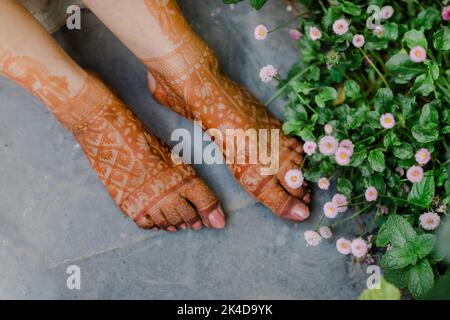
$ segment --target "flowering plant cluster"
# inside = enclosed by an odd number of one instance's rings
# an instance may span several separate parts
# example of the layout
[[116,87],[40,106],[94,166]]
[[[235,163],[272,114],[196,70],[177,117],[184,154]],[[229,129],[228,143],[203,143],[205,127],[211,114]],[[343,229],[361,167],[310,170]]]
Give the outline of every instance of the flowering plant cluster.
[[[362,227],[360,236],[352,240],[341,238],[336,241],[337,250],[344,255],[352,254],[358,261],[373,261],[369,253],[382,252],[381,262],[386,280],[401,288],[408,288],[413,297],[421,298],[434,286],[435,280],[447,272],[447,267],[441,262],[445,259],[437,250],[435,232],[446,214],[450,199],[450,183],[448,177],[448,140],[450,132],[450,116],[448,108],[450,101],[450,8],[445,1],[420,1],[411,0],[393,1],[375,0],[343,1],[299,0],[308,10],[307,18],[298,16],[297,25],[288,31],[291,38],[299,43],[301,59],[293,66],[285,80],[278,79],[276,68],[270,64],[261,70],[261,79],[266,83],[274,78],[280,81],[279,89],[272,100],[282,95],[288,98],[284,133],[302,138],[307,156],[301,169],[304,179],[318,184],[319,189],[328,190],[331,181],[336,181],[337,193],[323,206],[323,217],[316,229],[305,232],[304,237],[309,246],[317,246],[324,239],[332,239],[332,231],[339,224],[366,216],[369,223]],[[265,26],[260,25],[255,30],[256,40],[265,40],[270,32]]]

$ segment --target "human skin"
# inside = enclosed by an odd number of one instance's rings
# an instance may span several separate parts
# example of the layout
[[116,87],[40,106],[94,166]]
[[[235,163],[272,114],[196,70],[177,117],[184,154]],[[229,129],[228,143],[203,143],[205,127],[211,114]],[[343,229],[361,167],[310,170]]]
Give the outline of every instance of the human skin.
[[126,215],[131,218],[142,228],[167,230],[172,232],[188,228],[199,229],[203,226],[223,229],[225,223],[224,215],[215,196],[196,174],[192,167],[182,164],[177,166],[172,162],[169,149],[153,135],[147,131],[129,109],[101,80],[85,71],[75,63],[27,11],[15,0],[1,0],[0,5],[0,73],[23,87],[41,100],[55,115],[64,127],[72,132],[86,154],[90,163],[111,196]]
[[[149,89],[155,98],[186,118],[201,122],[204,129],[219,129],[225,137],[226,129],[276,129],[281,131],[281,124],[250,92],[237,84],[221,73],[216,57],[203,41],[192,31],[174,0],[108,0],[104,1],[84,0],[85,3],[130,50],[146,65],[149,72]],[[285,219],[295,221],[304,221],[309,215],[309,208],[310,196],[305,187],[298,189],[290,188],[284,178],[287,171],[299,168],[303,161],[302,145],[296,140],[280,133],[280,145],[279,149],[280,169],[276,174],[267,176],[261,174],[261,163],[251,164],[236,164],[229,165],[231,172],[245,189],[268,207],[276,214]],[[241,150],[227,150],[226,143],[221,146],[225,158],[231,154],[237,154]]]

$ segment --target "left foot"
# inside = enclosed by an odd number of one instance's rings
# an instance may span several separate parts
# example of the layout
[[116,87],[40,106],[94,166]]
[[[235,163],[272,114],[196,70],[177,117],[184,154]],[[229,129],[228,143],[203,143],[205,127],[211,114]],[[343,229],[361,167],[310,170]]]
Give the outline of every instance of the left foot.
[[[218,128],[225,137],[225,129],[244,129],[267,130],[276,129],[280,130],[279,158],[280,166],[278,173],[270,176],[261,175],[261,164],[234,164],[229,166],[230,170],[244,188],[271,209],[279,216],[285,219],[295,221],[304,221],[309,215],[309,210],[307,206],[310,202],[310,195],[306,189],[306,184],[299,188],[291,188],[285,180],[286,172],[292,169],[298,169],[303,161],[303,152],[302,145],[295,139],[282,135],[280,122],[247,90],[238,85],[220,72],[218,62],[211,50],[194,34],[174,51],[163,57],[148,59],[144,61],[149,71],[149,89],[156,99],[165,105],[169,106],[178,113],[191,120],[201,121],[205,129]],[[226,159],[230,151],[238,152],[241,150],[227,150],[225,145],[222,151]],[[270,150],[270,141],[268,141],[268,150]]]

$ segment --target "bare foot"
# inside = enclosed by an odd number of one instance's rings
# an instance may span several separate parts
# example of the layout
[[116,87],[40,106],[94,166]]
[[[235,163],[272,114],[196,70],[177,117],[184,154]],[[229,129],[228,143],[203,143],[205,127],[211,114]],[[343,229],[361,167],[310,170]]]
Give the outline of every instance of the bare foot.
[[[306,184],[298,188],[291,188],[285,178],[287,172],[292,169],[298,169],[303,161],[303,153],[302,146],[296,139],[287,137],[281,133],[281,123],[270,114],[264,106],[248,91],[235,83],[220,72],[218,62],[211,50],[196,35],[191,34],[189,39],[171,53],[161,57],[143,60],[149,71],[149,89],[156,99],[170,107],[178,113],[192,120],[201,121],[205,129],[217,128],[224,134],[226,129],[280,129],[280,145],[279,149],[280,169],[277,174],[269,176],[262,175],[260,170],[262,166],[258,164],[248,165],[240,165],[234,164],[229,166],[232,172],[244,188],[285,220],[302,221],[309,217],[309,210],[307,206],[310,202],[310,196],[306,188]],[[224,145],[223,152],[225,157],[230,154]]]

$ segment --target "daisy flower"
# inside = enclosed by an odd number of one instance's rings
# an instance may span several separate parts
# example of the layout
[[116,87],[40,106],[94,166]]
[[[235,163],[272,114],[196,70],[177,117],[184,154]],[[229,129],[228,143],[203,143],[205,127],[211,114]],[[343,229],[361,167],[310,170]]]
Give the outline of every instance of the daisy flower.
[[319,232],[322,237],[322,238],[326,239],[330,239],[332,236],[332,232],[330,228],[326,226],[324,226],[320,228]]
[[256,40],[265,40],[267,37],[269,33],[269,32],[268,28],[264,25],[262,24],[260,24],[255,27],[254,34]]
[[422,167],[418,166],[411,166],[407,171],[407,177],[409,181],[413,183],[417,183],[421,182],[424,176],[424,173]]
[[365,38],[364,36],[360,34],[356,34],[353,38],[352,43],[356,48],[360,48],[364,46],[365,42]]
[[324,204],[323,211],[326,217],[330,219],[335,219],[338,213],[338,209],[336,205],[332,202],[328,202]]
[[378,192],[376,188],[372,186],[368,188],[367,189],[365,193],[365,197],[368,202],[373,202],[377,200],[378,196]]
[[291,169],[286,172],[284,179],[289,188],[296,189],[298,189],[303,185],[304,179],[303,175],[301,170],[295,169]]
[[346,166],[350,164],[352,154],[351,151],[345,148],[338,148],[335,155],[335,159],[338,164],[342,166]]
[[380,118],[380,123],[382,127],[386,129],[390,129],[394,127],[396,123],[394,116],[390,113],[385,113],[387,114],[383,114]]
[[447,6],[442,9],[442,17],[444,21],[449,21],[450,19],[450,6]]
[[384,33],[384,26],[380,25],[376,25],[378,26],[375,26],[373,33],[374,31],[374,33],[377,37],[381,37]]
[[300,39],[302,34],[301,33],[299,30],[295,29],[290,29],[288,32],[291,38],[291,39],[296,41]]
[[309,36],[314,42],[322,37],[322,32],[316,27],[311,27],[309,31]]
[[324,126],[324,130],[327,135],[331,135],[333,132],[333,126],[329,124],[327,124]]
[[328,155],[329,156],[335,154],[336,151],[338,147],[339,143],[335,137],[328,135],[324,137],[319,141],[319,148],[320,152],[324,155]]
[[309,230],[304,232],[304,238],[307,243],[308,246],[317,246],[321,243],[322,239],[322,238],[319,233],[318,233],[315,231]]
[[361,238],[357,238],[353,240],[351,244],[351,251],[353,255],[357,258],[361,258],[367,255],[368,251],[368,246],[366,242],[366,241]]
[[336,206],[339,213],[340,211],[341,213],[347,211],[348,207],[348,200],[346,196],[342,194],[337,194],[333,196],[332,201]]
[[344,238],[339,238],[336,243],[336,247],[339,253],[344,254],[342,255],[347,255],[351,253],[351,242],[348,240]]
[[303,146],[304,152],[309,156],[315,154],[317,148],[317,144],[315,142],[311,141],[306,141]]
[[330,182],[327,178],[323,177],[319,179],[318,184],[319,188],[322,190],[328,190],[330,186]]
[[341,141],[339,145],[339,148],[343,148],[349,150],[353,155],[354,149],[354,145],[351,140],[347,139],[345,139]]
[[431,159],[431,155],[428,149],[424,148],[422,148],[416,153],[415,158],[418,164],[422,165],[426,165]]
[[380,207],[380,213],[383,215],[385,215],[389,213],[389,210],[387,206],[383,205]]
[[278,72],[278,70],[272,65],[267,65],[260,70],[260,76],[261,80],[265,83],[267,83],[273,80],[273,78],[277,76]]
[[349,23],[344,19],[338,19],[340,20],[336,20],[333,24],[333,28],[332,26],[334,33],[336,33],[338,35],[343,35],[348,32],[349,27]]
[[412,61],[416,63],[420,63],[426,60],[427,56],[426,50],[421,46],[417,46],[413,48],[412,48],[409,55]]
[[440,218],[438,214],[433,212],[429,212],[427,213],[423,213],[419,218],[422,228],[428,231],[431,231],[435,229],[439,226],[440,222]]
[[385,20],[389,19],[393,16],[394,12],[394,10],[392,6],[388,5],[381,8],[380,15],[383,20]]

